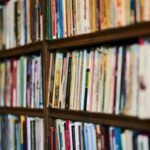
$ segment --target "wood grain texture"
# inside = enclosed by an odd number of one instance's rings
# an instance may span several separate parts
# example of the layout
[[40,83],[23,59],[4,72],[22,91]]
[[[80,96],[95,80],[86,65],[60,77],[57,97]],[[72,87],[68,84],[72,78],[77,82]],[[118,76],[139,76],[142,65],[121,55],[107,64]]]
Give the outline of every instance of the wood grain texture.
[[117,115],[102,113],[97,113],[81,111],[68,110],[70,111],[64,110],[54,109],[50,109],[49,113],[49,117],[52,118],[56,119],[57,118],[68,120],[77,121],[92,123],[106,125],[110,126],[114,126],[128,129],[141,130],[146,131],[150,131],[150,119],[144,120],[143,118],[143,120],[136,117],[127,116],[123,115]]
[[3,59],[13,57],[24,55],[36,53],[42,51],[43,47],[43,41],[39,41],[39,42],[32,43],[22,46],[21,46],[14,48],[3,50],[0,51],[0,59]]
[[22,115],[36,117],[44,117],[44,109],[37,109],[27,108],[13,107],[0,107],[0,114],[9,114],[18,115]]
[[150,22],[143,22],[145,23],[140,23],[133,25],[112,29],[108,29],[101,31],[87,34],[75,36],[67,38],[59,39],[55,40],[47,41],[48,46],[48,50],[63,49],[70,48],[74,48],[86,46],[86,47],[89,46],[100,44],[115,43],[120,43],[120,41],[125,41],[129,42],[130,38],[131,39],[137,38],[142,37],[140,38],[150,36]]

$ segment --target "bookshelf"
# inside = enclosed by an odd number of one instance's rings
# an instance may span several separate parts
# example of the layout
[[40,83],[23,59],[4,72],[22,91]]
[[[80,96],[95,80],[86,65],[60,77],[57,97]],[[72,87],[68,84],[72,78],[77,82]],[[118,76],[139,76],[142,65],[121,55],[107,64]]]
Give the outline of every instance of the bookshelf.
[[114,29],[109,29],[104,31],[82,35],[80,35],[73,37],[62,39],[48,41],[48,40],[37,42],[23,46],[18,47],[0,51],[0,59],[9,58],[24,55],[28,55],[37,53],[41,52],[43,59],[42,63],[43,65],[43,86],[44,108],[42,109],[19,108],[0,107],[0,114],[7,114],[22,115],[38,117],[43,117],[45,122],[45,146],[48,150],[48,143],[47,139],[48,135],[48,129],[53,123],[54,120],[58,118],[63,119],[67,119],[75,121],[79,121],[88,122],[107,125],[120,127],[130,129],[139,130],[150,131],[150,119],[140,119],[136,117],[127,116],[123,115],[116,115],[99,113],[95,113],[82,111],[64,110],[56,109],[49,107],[47,107],[46,102],[48,101],[47,96],[48,90],[47,92],[48,84],[48,70],[49,66],[48,59],[49,61],[48,53],[61,49],[63,52],[66,48],[91,46],[99,44],[119,44],[125,40],[137,40],[138,37],[146,37],[150,36],[150,29],[149,31],[150,22],[145,23],[140,23],[136,25]]
[[[86,34],[60,39],[52,40],[50,41],[46,40],[48,54],[59,51],[60,52],[71,52],[73,47],[74,48],[81,49],[86,47],[101,45],[117,45],[135,42],[140,38],[145,38],[150,36],[150,22],[142,22],[144,23],[140,23],[133,25],[112,29],[108,29],[103,31]],[[125,129],[131,129],[135,131],[145,131],[149,133],[150,131],[150,119],[141,119],[137,117],[129,116],[121,114],[117,115],[113,114],[102,113],[98,113],[85,111],[69,110],[54,108],[52,108],[52,99],[50,99],[50,104],[48,111],[49,115],[49,126],[55,126],[55,120],[58,119],[76,121],[91,123],[118,127]],[[47,58],[49,62],[49,60],[51,58]],[[49,69],[49,65],[48,63],[48,67]]]
[[37,42],[29,44],[22,46],[21,46],[14,48],[9,49],[0,51],[0,58],[3,59],[13,57],[24,55],[32,54],[40,52],[42,52],[43,44],[42,40],[41,42]]
[[105,125],[112,126],[120,127],[129,129],[138,130],[150,131],[150,121],[149,119],[145,119],[143,120],[136,117],[127,116],[123,115],[117,115],[102,113],[94,113],[83,111],[77,111],[73,110],[67,111],[68,110],[51,109],[49,112],[49,117],[54,119],[59,118],[65,120],[69,119],[69,120],[85,122],[97,124],[101,124]]
[[[0,114],[7,114],[31,116],[36,117],[40,117],[44,119],[44,133],[45,131],[44,140],[44,145],[46,150],[48,150],[49,146],[48,135],[49,127],[54,125],[54,121],[59,118],[62,119],[68,119],[74,121],[79,121],[106,125],[120,127],[129,129],[138,130],[150,131],[150,119],[140,119],[136,117],[121,115],[117,115],[101,113],[97,113],[80,111],[57,109],[51,107],[52,100],[50,100],[50,105],[47,105],[48,101],[49,101],[48,97],[49,81],[49,54],[54,52],[59,51],[63,52],[70,51],[69,49],[76,48],[80,48],[107,44],[112,45],[119,45],[122,43],[128,43],[128,41],[136,41],[140,38],[150,37],[150,21],[147,22],[138,23],[136,24],[118,28],[112,29],[106,29],[102,31],[74,36],[61,39],[52,40],[48,40],[45,38],[41,41],[34,42],[21,46],[0,51],[0,59],[7,59],[20,56],[27,55],[37,54],[41,53],[42,59],[42,65],[43,87],[43,97],[44,105],[43,109],[22,108],[18,107],[0,107]],[[46,35],[46,30],[45,17],[43,18],[44,30],[44,38]],[[45,2],[43,2],[44,6],[43,7],[46,13]],[[0,4],[4,4],[2,0],[0,0]]]
[[150,23],[150,22],[145,22],[143,23],[139,23],[132,25],[118,28],[112,29],[108,29],[101,31],[96,32],[87,34],[79,35],[71,37],[60,39],[49,41],[47,41],[48,45],[48,50],[62,49],[74,47],[90,46],[100,44],[104,44],[111,43],[116,44],[122,41],[123,42],[126,40],[131,40],[136,39],[139,37],[145,37],[150,35],[150,29],[149,31]]
[[[44,46],[44,42],[43,41],[39,41],[37,42],[36,42],[24,45],[25,46],[20,46],[12,48],[5,50],[1,50],[0,53],[0,59],[3,60],[7,59],[8,60],[13,58],[17,58],[23,56],[27,56],[38,55],[40,54],[43,60]],[[14,115],[18,117],[23,115],[23,116],[27,117],[31,117],[31,118],[35,117],[36,118],[40,118],[44,119],[45,111],[45,106],[42,107],[44,108],[35,108],[17,107],[8,107],[4,106],[3,108],[1,105],[0,109],[0,113],[1,115],[5,115],[9,114]],[[42,76],[46,75],[45,74],[42,69]],[[43,61],[42,62],[42,68],[44,68],[43,63]],[[42,87],[43,89],[44,90],[46,88]],[[44,80],[43,82],[43,87],[44,85]],[[46,138],[47,137],[43,138],[46,139]],[[42,92],[45,93],[44,91]],[[43,102],[44,103],[45,105],[45,102]],[[44,97],[43,100],[44,101]]]

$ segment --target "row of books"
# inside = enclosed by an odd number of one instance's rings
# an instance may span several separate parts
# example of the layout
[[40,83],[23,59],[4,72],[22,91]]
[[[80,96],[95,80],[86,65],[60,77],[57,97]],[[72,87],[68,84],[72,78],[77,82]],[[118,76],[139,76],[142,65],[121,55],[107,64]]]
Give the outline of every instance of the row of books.
[[42,0],[8,0],[10,1],[6,1],[5,5],[0,9],[1,23],[0,21],[1,26],[0,31],[1,29],[0,36],[1,38],[2,36],[2,43],[0,42],[3,46],[5,48],[10,48],[15,47],[19,45],[24,45],[24,44],[43,39],[43,11]]
[[0,118],[0,149],[3,150],[44,150],[44,123],[43,119],[39,118],[28,117],[22,116],[19,117],[11,115],[1,115]]
[[43,106],[42,87],[42,73],[41,56],[31,55],[33,56],[22,56],[19,58],[13,58],[5,60],[0,61],[0,106],[17,107],[23,107],[38,108],[42,108]]
[[85,33],[93,32],[104,29],[111,28],[119,27],[137,23],[137,22],[150,21],[150,7],[149,0],[125,0],[127,1],[119,0],[83,0],[85,1],[79,0],[47,0],[47,4],[46,13],[47,17],[46,22],[47,26],[46,31],[47,29],[47,38],[49,39],[53,39],[66,37]]
[[150,105],[149,101],[150,97],[150,85],[149,87],[150,81],[149,77],[150,73],[150,58],[150,43],[148,39],[139,39],[139,43],[135,43],[131,45],[118,46],[110,47],[94,47],[87,49],[77,50],[65,52],[61,52],[51,53],[50,56],[49,81],[49,93],[50,105],[54,108],[81,110],[96,112],[113,113],[118,114],[123,113],[129,115],[138,116],[142,118],[150,118]]
[[72,122],[68,120],[65,121],[63,120],[58,119],[55,121],[56,127],[50,127],[49,130],[49,134],[50,150],[57,150],[55,149],[64,150],[149,150],[150,148],[150,133],[147,133],[139,131],[135,131],[124,129],[120,129],[122,128],[108,126],[100,125],[95,125],[91,123],[73,122]]

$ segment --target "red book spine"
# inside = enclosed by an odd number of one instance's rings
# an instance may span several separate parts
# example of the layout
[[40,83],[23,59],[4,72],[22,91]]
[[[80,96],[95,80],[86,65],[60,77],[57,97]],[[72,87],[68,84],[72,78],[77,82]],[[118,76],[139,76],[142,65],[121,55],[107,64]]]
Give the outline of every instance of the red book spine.
[[70,141],[69,128],[69,123],[68,119],[65,123],[65,142],[66,150],[70,150]]
[[53,150],[53,127],[50,127],[49,132],[49,138],[50,146],[50,150]]
[[17,99],[16,101],[17,97],[16,95],[18,94],[16,92],[17,88],[17,60],[14,60],[13,65],[14,63],[13,67],[14,65],[14,80],[13,93],[13,106],[16,106],[16,103]]

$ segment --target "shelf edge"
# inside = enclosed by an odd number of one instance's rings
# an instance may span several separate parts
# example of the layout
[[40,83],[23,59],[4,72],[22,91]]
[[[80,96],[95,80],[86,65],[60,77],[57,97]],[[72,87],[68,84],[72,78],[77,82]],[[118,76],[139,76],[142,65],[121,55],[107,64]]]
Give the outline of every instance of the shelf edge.
[[0,114],[8,114],[19,115],[23,115],[37,117],[44,117],[44,109],[37,109],[29,108],[25,108],[13,107],[15,108],[9,107],[0,107]]
[[150,22],[141,22],[143,23],[139,23],[132,25],[116,28],[107,29],[102,31],[80,35],[76,35],[76,36],[59,39],[53,40],[46,40],[46,41],[48,45],[48,50],[62,49],[74,47],[89,46],[91,46],[97,44],[103,44],[115,42],[131,39],[141,37],[150,36],[150,32],[149,28],[150,26]]
[[53,109],[55,108],[49,110],[49,117],[60,119],[65,119],[75,121],[88,122],[98,124],[106,125],[110,126],[114,126],[124,128],[138,130],[150,131],[150,119],[140,119],[136,117],[121,115],[106,114],[102,113],[97,113],[81,111],[77,111],[69,110],[70,111],[65,110]]

